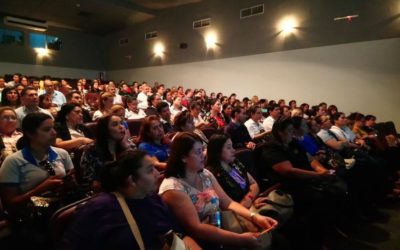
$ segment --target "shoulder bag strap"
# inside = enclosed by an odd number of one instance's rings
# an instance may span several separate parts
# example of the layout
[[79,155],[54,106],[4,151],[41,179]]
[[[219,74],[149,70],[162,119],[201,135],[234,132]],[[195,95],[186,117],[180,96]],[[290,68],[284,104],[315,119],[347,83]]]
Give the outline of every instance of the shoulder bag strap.
[[116,192],[112,193],[115,195],[120,205],[127,220],[133,235],[136,240],[138,244],[140,249],[143,250],[145,249],[143,241],[139,230],[137,224],[130,211],[124,198],[120,193]]

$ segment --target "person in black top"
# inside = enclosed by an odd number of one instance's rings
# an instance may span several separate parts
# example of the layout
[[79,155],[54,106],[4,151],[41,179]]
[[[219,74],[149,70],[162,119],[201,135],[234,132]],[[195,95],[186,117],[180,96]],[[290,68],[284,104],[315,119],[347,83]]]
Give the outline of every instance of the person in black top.
[[[68,104],[76,104],[82,107],[83,103],[83,99],[81,93],[77,91],[71,91],[73,92],[69,92],[66,96],[66,99]],[[87,123],[92,122],[92,118],[88,110],[82,108],[83,122],[83,123]]]
[[231,140],[232,140],[233,148],[237,149],[240,148],[245,148],[254,149],[256,145],[252,140],[246,127],[244,123],[247,119],[246,112],[244,108],[242,107],[237,107],[232,110],[232,111],[231,115],[232,119],[231,123],[228,124],[225,129],[225,133],[230,136]]
[[171,114],[168,103],[167,103],[163,101],[163,102],[158,103],[156,107],[157,109],[157,111],[160,117],[160,120],[163,125],[164,130],[165,134],[175,132],[175,129],[173,125],[172,124],[171,118]]

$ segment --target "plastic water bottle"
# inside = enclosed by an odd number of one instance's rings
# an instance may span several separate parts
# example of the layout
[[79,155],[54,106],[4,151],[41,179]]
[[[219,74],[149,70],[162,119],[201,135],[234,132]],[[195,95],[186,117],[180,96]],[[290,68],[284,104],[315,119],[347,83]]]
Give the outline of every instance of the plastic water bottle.
[[213,197],[211,200],[212,209],[210,212],[210,224],[215,226],[221,228],[221,216],[220,209],[218,203],[218,199],[217,197]]

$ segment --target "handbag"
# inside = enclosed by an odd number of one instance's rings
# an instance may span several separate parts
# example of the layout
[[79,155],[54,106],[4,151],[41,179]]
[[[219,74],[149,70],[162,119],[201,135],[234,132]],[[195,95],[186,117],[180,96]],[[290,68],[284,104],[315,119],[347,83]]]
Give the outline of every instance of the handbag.
[[264,201],[267,204],[258,209],[253,206],[249,210],[253,212],[262,215],[271,217],[275,219],[279,222],[277,227],[282,227],[289,219],[292,216],[294,208],[294,203],[293,199],[291,195],[279,189],[276,189],[270,192],[269,192]]
[[[144,244],[139,230],[136,222],[131,212],[128,207],[124,198],[120,193],[116,192],[112,193],[116,196],[117,200],[120,205],[127,220],[133,235],[139,246],[140,250],[145,250]],[[163,250],[190,250],[190,248],[185,245],[184,241],[180,238],[174,233],[173,233],[171,229],[166,235],[167,241],[163,248]]]
[[[239,215],[232,211],[222,211],[221,214],[221,228],[228,231],[237,233],[252,232],[260,232],[260,229],[254,223]],[[270,233],[260,234],[261,244],[261,246],[257,248],[253,248],[252,250],[256,250],[269,249],[271,245],[271,238],[272,238]]]

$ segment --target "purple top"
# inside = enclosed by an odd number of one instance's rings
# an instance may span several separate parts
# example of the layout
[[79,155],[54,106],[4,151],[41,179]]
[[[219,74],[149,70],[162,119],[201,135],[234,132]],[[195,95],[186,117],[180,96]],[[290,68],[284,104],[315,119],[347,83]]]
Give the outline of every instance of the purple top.
[[[101,193],[79,208],[74,218],[66,232],[59,248],[58,249],[139,249],[131,230],[120,206],[114,195],[109,193]],[[175,223],[173,218],[168,209],[157,194],[141,199],[127,199],[126,201],[137,223],[146,249],[162,249],[162,236],[172,229],[175,232],[181,233],[182,232]]]

